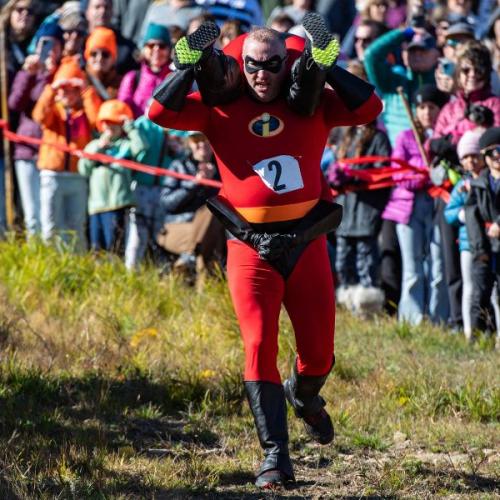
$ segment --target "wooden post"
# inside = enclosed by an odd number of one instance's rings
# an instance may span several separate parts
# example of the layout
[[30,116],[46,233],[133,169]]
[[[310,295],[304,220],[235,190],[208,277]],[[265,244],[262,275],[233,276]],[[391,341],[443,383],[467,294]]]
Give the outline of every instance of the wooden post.
[[[7,51],[7,36],[6,32],[10,13],[17,0],[10,0],[3,8],[0,14],[0,74],[1,90],[1,115],[9,127],[8,95],[8,86]],[[14,219],[14,182],[13,167],[10,141],[7,140],[3,135],[5,179],[5,202],[7,223],[8,229],[13,229]]]
[[400,86],[396,89],[401,98],[407,114],[410,121],[411,126],[419,151],[426,166],[430,168],[428,157],[424,147],[421,141],[412,111],[403,89],[404,88]]

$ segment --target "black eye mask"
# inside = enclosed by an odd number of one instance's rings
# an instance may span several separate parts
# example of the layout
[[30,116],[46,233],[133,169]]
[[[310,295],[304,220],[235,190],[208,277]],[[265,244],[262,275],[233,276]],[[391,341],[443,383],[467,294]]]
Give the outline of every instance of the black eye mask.
[[272,73],[278,73],[281,69],[283,63],[286,59],[286,57],[282,58],[278,55],[276,55],[265,61],[258,61],[249,56],[245,56],[244,62],[246,71],[250,74],[256,73],[261,70],[268,71]]

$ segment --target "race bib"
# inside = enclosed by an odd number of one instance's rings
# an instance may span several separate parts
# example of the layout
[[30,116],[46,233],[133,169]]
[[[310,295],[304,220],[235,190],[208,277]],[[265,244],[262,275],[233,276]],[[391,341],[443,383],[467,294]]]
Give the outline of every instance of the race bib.
[[260,161],[252,167],[262,180],[267,187],[278,194],[282,194],[304,188],[304,186],[298,161],[293,156],[284,155],[280,155]]

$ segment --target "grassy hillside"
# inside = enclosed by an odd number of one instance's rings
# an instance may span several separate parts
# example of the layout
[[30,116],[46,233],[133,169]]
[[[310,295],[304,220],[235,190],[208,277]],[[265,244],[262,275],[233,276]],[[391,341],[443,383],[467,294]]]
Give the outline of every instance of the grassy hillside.
[[[251,479],[261,457],[251,417],[243,396],[241,378],[243,352],[227,289],[222,279],[209,281],[201,291],[186,286],[174,276],[160,277],[153,268],[129,275],[119,260],[112,258],[77,257],[38,245],[12,241],[0,244],[0,498],[261,498]],[[337,365],[324,391],[338,433],[333,446],[321,447],[309,443],[298,420],[289,412],[292,454],[299,484],[279,494],[297,498],[364,496],[498,498],[500,494],[500,417],[499,356],[489,338],[469,347],[463,338],[427,325],[413,329],[383,318],[368,323],[340,311],[337,318],[336,349]],[[293,359],[293,337],[287,317],[283,312],[279,364],[285,377]]]

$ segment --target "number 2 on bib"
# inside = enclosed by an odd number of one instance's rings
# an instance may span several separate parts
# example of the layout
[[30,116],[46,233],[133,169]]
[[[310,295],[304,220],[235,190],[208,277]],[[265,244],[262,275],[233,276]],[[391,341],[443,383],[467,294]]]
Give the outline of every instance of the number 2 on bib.
[[304,188],[303,180],[301,175],[299,163],[294,157],[287,155],[280,155],[274,157],[268,158],[259,162],[252,167],[267,187],[278,194],[282,194]]

